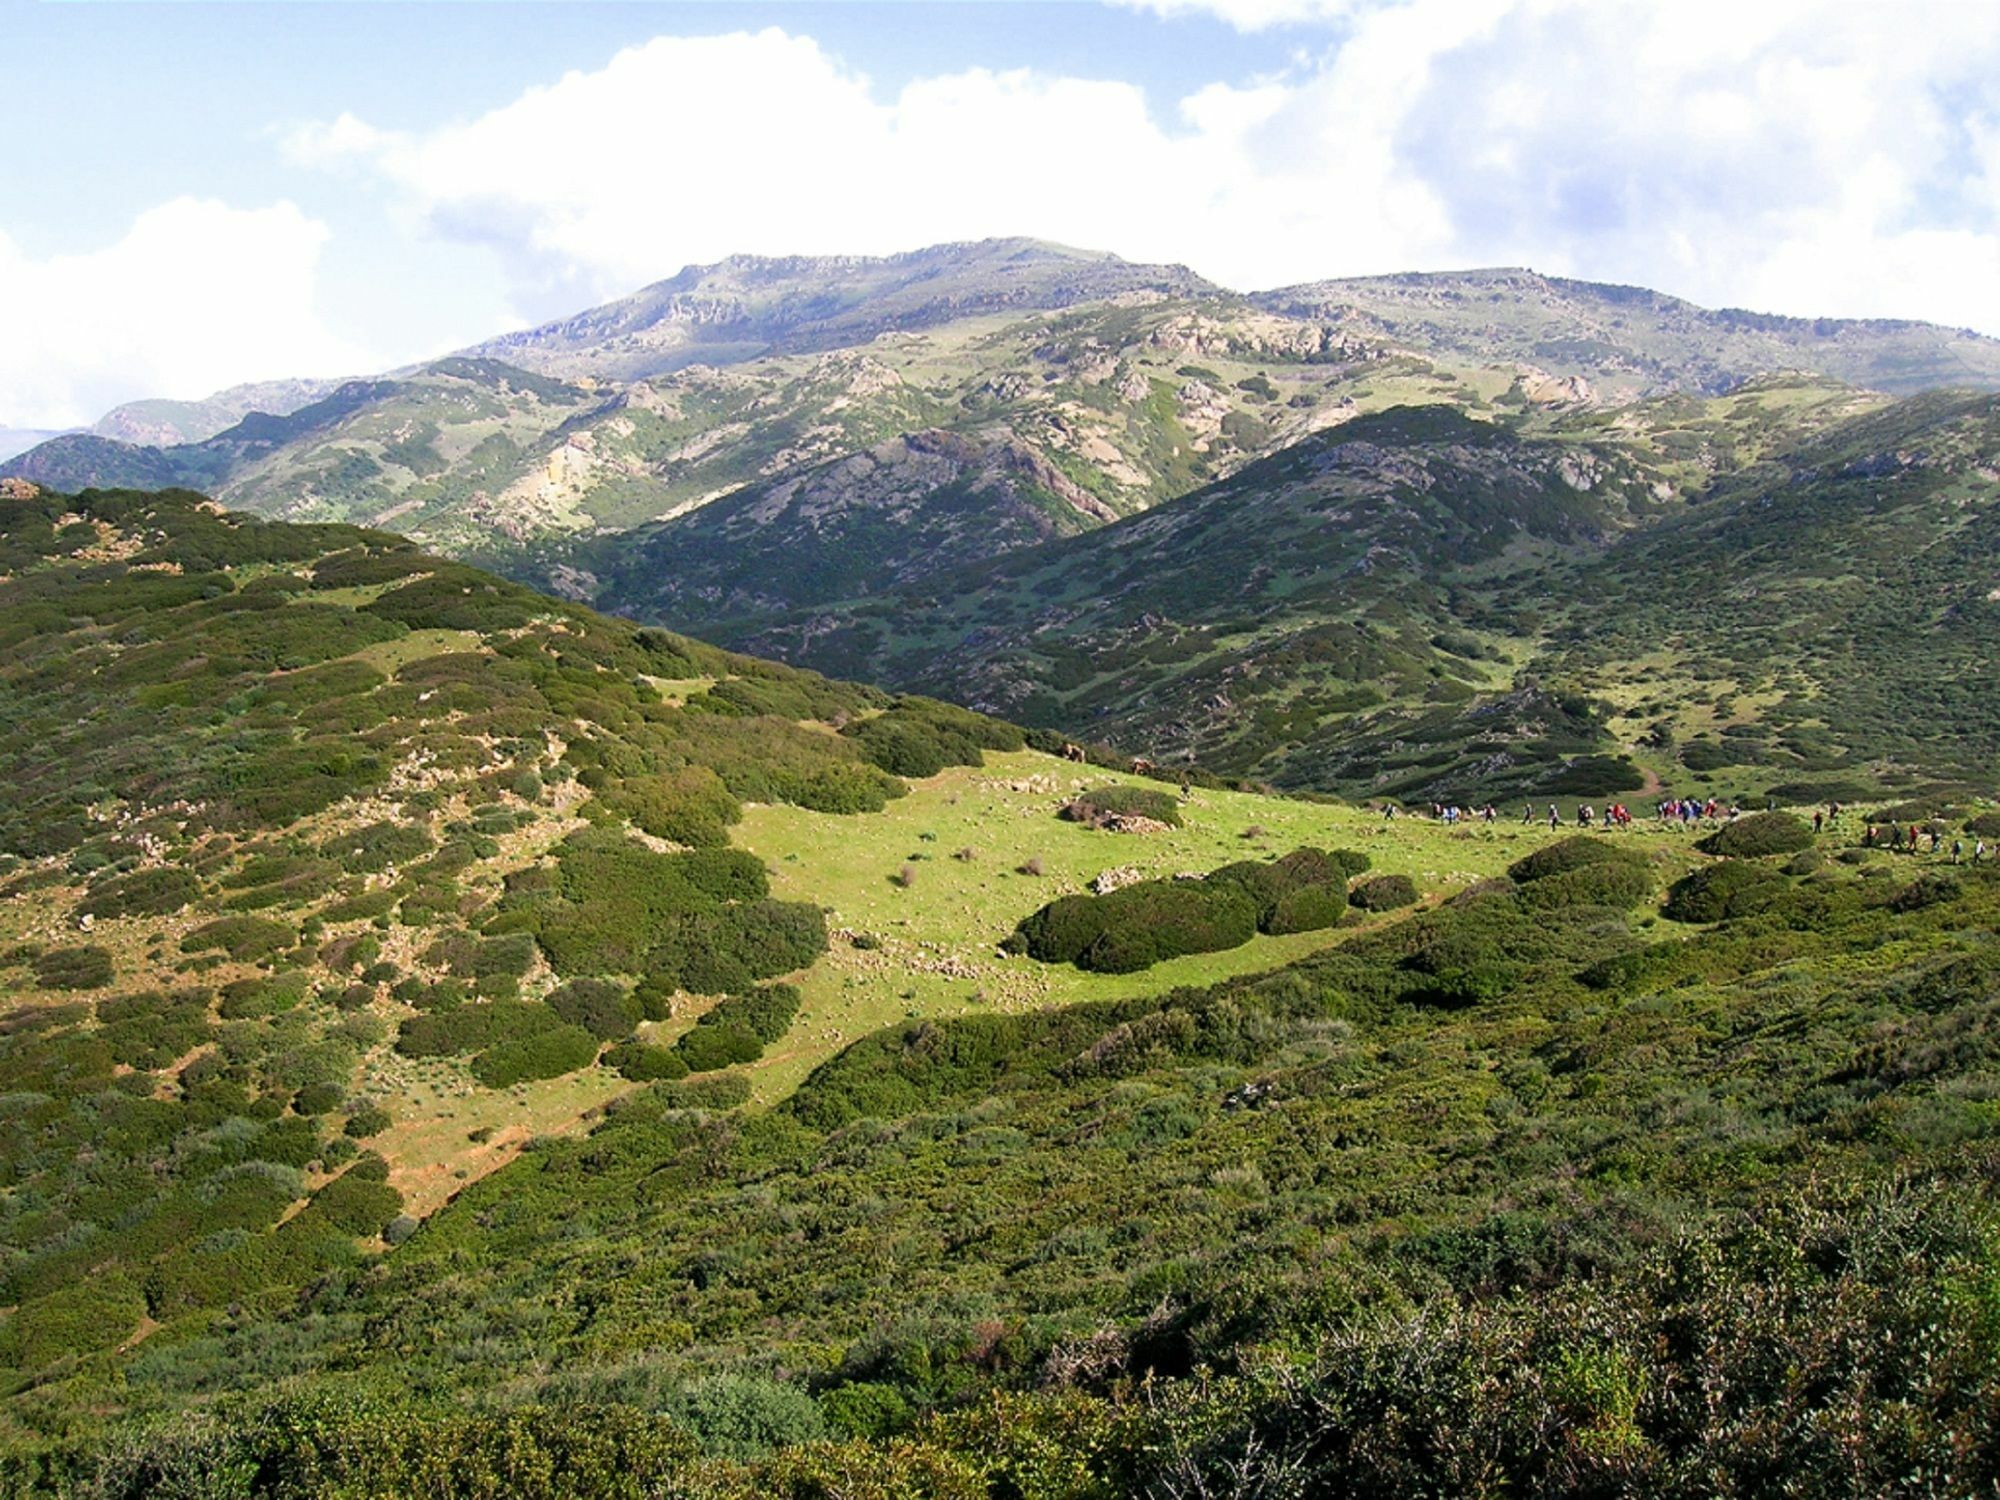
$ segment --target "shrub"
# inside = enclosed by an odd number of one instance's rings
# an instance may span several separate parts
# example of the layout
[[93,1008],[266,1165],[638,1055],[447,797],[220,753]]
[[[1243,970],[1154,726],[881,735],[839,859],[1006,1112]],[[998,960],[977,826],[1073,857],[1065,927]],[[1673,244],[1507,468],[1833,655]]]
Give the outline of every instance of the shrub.
[[1397,873],[1377,875],[1357,882],[1349,892],[1349,899],[1353,905],[1365,911],[1380,912],[1398,909],[1414,904],[1420,900],[1420,893],[1409,876]]
[[1812,826],[1794,814],[1786,812],[1766,812],[1748,815],[1725,825],[1696,844],[1698,848],[1713,855],[1735,858],[1749,858],[1795,853],[1810,847],[1813,842]]
[[393,1123],[392,1118],[384,1108],[370,1102],[350,1114],[344,1124],[342,1133],[350,1139],[361,1140],[379,1134]]
[[1524,884],[1517,893],[1520,903],[1532,909],[1552,909],[1584,905],[1599,905],[1627,909],[1651,897],[1656,885],[1649,869],[1638,861],[1622,856],[1616,859],[1584,865]]
[[562,1026],[561,1018],[547,1006],[539,1003],[496,1000],[492,1002],[451,1006],[403,1021],[394,1050],[407,1057],[418,1058],[467,1054],[533,1036]]
[[1063,807],[1061,817],[1095,828],[1121,832],[1141,820],[1178,828],[1182,823],[1178,802],[1172,794],[1158,789],[1112,784],[1086,790]]
[[649,959],[659,975],[673,974],[681,988],[701,994],[723,994],[746,988],[756,980],[772,978],[809,966],[827,947],[825,919],[818,907],[761,899],[683,918],[673,933],[651,950]]
[[1335,926],[1346,913],[1349,898],[1342,883],[1326,883],[1288,892],[1279,897],[1260,924],[1260,930],[1272,936],[1325,929]]
[[666,1108],[681,1109],[728,1110],[747,1103],[752,1093],[748,1078],[740,1073],[722,1073],[688,1078],[683,1081],[665,1081],[654,1086],[650,1094]]
[[1507,872],[1515,882],[1526,883],[1591,864],[1630,858],[1627,854],[1605,840],[1584,835],[1575,835],[1542,847],[1510,865]]
[[156,916],[177,913],[200,896],[200,881],[189,872],[175,867],[137,871],[103,881],[93,886],[79,907],[79,913],[110,919],[134,916]]
[[379,821],[328,838],[319,846],[321,856],[353,872],[372,873],[421,860],[435,848],[435,841],[424,827],[390,821]]
[[666,773],[620,779],[604,792],[606,803],[650,835],[693,847],[714,847],[728,844],[728,828],[741,818],[741,805],[717,773],[706,766],[690,766]]
[[35,981],[41,988],[59,990],[88,990],[106,987],[114,981],[114,966],[110,951],[96,944],[44,950],[31,960]]
[[509,977],[518,978],[526,974],[533,961],[535,946],[533,938],[527,933],[508,934],[483,940],[466,933],[453,933],[434,941],[421,956],[424,963],[443,968],[456,977],[479,980]]
[[630,1034],[642,1018],[641,1004],[622,986],[602,979],[582,979],[568,982],[547,996],[546,1005],[563,1021],[583,1028],[603,1041],[613,1041]]
[[2000,810],[1979,813],[1965,821],[1965,831],[1977,837],[1992,839],[2000,839]]
[[892,882],[901,888],[908,889],[915,884],[917,877],[917,871],[913,865],[905,863],[890,877]]
[[1963,887],[1957,878],[1942,872],[1927,872],[1916,880],[1896,891],[1889,900],[1890,908],[1899,913],[1909,913],[1958,899],[1963,895]]
[[559,1077],[593,1063],[602,1043],[588,1031],[576,1025],[560,1024],[548,1030],[494,1046],[478,1056],[471,1067],[476,1080],[490,1088],[503,1088],[519,1082]]
[[344,1091],[340,1085],[331,1081],[309,1084],[297,1091],[292,1102],[292,1107],[297,1114],[310,1117],[329,1113],[343,1103]]
[[765,1044],[774,1043],[783,1037],[789,1029],[800,1007],[802,995],[793,985],[775,984],[755,988],[726,997],[702,1016],[697,1025],[733,1024],[743,1026]]
[[274,978],[238,981],[222,986],[218,1015],[225,1020],[251,1019],[272,1016],[294,1008],[305,998],[309,985],[309,977],[301,971]]
[[1237,881],[1146,881],[1100,896],[1060,897],[1024,919],[1008,943],[1009,951],[1024,952],[1043,962],[1070,962],[1089,971],[1119,973],[1135,972],[1167,958],[1238,947],[1256,933],[1260,914],[1257,899]]
[[680,1054],[672,1048],[645,1043],[634,1039],[615,1046],[604,1054],[602,1062],[629,1080],[642,1082],[679,1079],[688,1076],[689,1067]]
[[763,1044],[747,1026],[726,1024],[698,1025],[682,1036],[674,1047],[689,1072],[702,1073],[757,1060],[763,1053]]
[[233,960],[245,962],[291,947],[297,940],[296,930],[285,924],[267,919],[245,916],[223,917],[198,927],[185,936],[180,945],[182,952],[189,954],[220,950]]
[[334,973],[354,973],[371,967],[379,960],[381,948],[379,937],[372,933],[363,933],[343,938],[333,939],[322,945],[317,954],[318,960]]
[[1664,914],[1673,920],[1691,923],[1709,923],[1753,914],[1773,906],[1789,889],[1789,882],[1776,870],[1762,864],[1730,860],[1699,869],[1674,884],[1663,907]]

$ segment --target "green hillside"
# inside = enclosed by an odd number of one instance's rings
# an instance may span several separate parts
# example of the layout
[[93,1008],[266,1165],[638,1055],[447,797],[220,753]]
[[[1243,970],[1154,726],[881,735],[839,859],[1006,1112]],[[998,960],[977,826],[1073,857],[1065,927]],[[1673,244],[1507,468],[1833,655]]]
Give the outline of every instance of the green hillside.
[[1392,408],[1307,437],[1217,483],[1137,517],[879,596],[726,620],[714,629],[733,644],[847,675],[940,694],[1030,724],[1045,724],[1284,785],[1420,800],[1687,790],[1855,797],[1875,788],[1991,780],[2000,762],[2000,728],[1982,668],[1992,657],[1992,478],[2000,447],[1992,397],[1937,393],[1889,404],[1822,382],[1771,379],[1718,398],[1670,397],[1617,411],[1472,418],[1442,406]]
[[1332,320],[1438,357],[1495,365],[1518,361],[1556,377],[1579,380],[1613,402],[1670,392],[1721,394],[1750,377],[1786,371],[1805,371],[1858,386],[1906,395],[1937,387],[1993,388],[2000,380],[2000,344],[1976,333],[1910,321],[1789,318],[1738,309],[1709,310],[1645,288],[1593,283],[1506,268],[1459,272],[1419,273],[1310,283],[1257,295],[1259,305],[1289,316]]
[[[0,1488],[65,1496],[1081,1496],[1380,1492],[1975,1493],[2000,1471],[1994,1169],[2000,863],[1969,858],[2000,816],[1971,793],[1881,811],[1939,834],[1923,851],[1881,849],[1856,811],[1821,831],[1788,813],[1584,835],[1508,819],[1449,824],[1091,763],[1061,737],[735,655],[552,599],[371,530],[264,523],[177,492],[8,493],[0,513],[0,1243]],[[1348,434],[1424,454],[1400,496],[1356,492],[1337,443],[1301,451],[1234,497],[1348,508],[1400,608],[1429,545],[1510,564],[1598,568],[1605,536],[1670,536],[1740,549],[1770,508],[1750,492],[1670,505],[1611,447],[1587,488],[1558,481],[1579,450],[1433,413],[1392,413]],[[1979,404],[1941,401],[1826,431],[1799,509],[1837,578],[1858,482],[1889,516],[1978,515],[1961,486],[1984,441]]]
[[1899,391],[2000,384],[2000,342],[1921,324],[1791,320],[1703,309],[1646,291],[1495,271],[1322,283],[1245,297],[1178,269],[1023,240],[992,240],[882,257],[740,257],[693,268],[623,299],[417,367],[340,385],[282,381],[220,393],[206,403],[138,403],[0,465],[48,488],[191,486],[269,518],[378,525],[551,591],[711,634],[743,631],[775,614],[905,589],[1012,550],[1084,532],[1201,489],[1324,429],[1395,406],[1444,405],[1471,416],[1520,418],[1544,438],[1618,436],[1676,485],[1710,477],[1742,457],[1708,413],[1690,435],[1672,416],[1778,374],[1796,388]]

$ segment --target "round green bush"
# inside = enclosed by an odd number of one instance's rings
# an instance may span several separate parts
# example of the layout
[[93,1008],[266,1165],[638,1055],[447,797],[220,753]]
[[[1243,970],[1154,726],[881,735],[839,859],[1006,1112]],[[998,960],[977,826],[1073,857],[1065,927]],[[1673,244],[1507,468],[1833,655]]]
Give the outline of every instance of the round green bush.
[[343,1134],[351,1139],[360,1140],[379,1134],[394,1122],[386,1110],[375,1104],[367,1104],[350,1114],[343,1127]]
[[1543,877],[1523,885],[1516,896],[1523,906],[1543,910],[1589,905],[1607,906],[1624,909],[1635,906],[1652,895],[1656,885],[1650,871],[1637,861],[1622,857],[1587,865]]
[[612,1047],[603,1055],[601,1062],[629,1080],[646,1082],[678,1079],[688,1076],[689,1067],[680,1054],[672,1048],[650,1044],[633,1039]]
[[1271,936],[1326,929],[1336,925],[1346,913],[1349,900],[1343,883],[1331,882],[1289,892],[1279,897],[1260,928]]
[[682,1036],[674,1047],[689,1072],[702,1073],[757,1060],[763,1053],[763,1043],[746,1026],[726,1024],[698,1025]]
[[1674,884],[1663,907],[1663,913],[1673,920],[1690,923],[1708,923],[1754,914],[1775,904],[1789,889],[1789,883],[1779,871],[1757,863],[1731,860],[1698,869]]
[[580,1026],[561,1024],[537,1034],[500,1043],[479,1054],[471,1067],[475,1078],[489,1088],[504,1088],[516,1083],[558,1077],[588,1066],[596,1060],[601,1044],[594,1035]]
[[1398,909],[1414,904],[1420,899],[1420,892],[1409,876],[1397,873],[1377,875],[1357,882],[1349,893],[1349,900],[1356,907],[1364,911],[1380,912]]
[[302,1116],[316,1116],[329,1113],[340,1105],[344,1097],[344,1089],[337,1083],[329,1081],[309,1084],[297,1091],[292,1102],[293,1111]]
[[30,961],[36,984],[44,989],[67,990],[86,990],[102,988],[111,984],[116,974],[110,950],[96,945],[44,950]]
[[547,1006],[564,1021],[582,1027],[604,1041],[614,1041],[629,1034],[642,1018],[641,1005],[622,985],[599,979],[581,979],[567,982],[545,998]]
[[1786,812],[1767,812],[1748,815],[1729,823],[1696,844],[1703,852],[1729,858],[1751,858],[1796,853],[1812,846],[1814,837],[1810,824],[1794,814]]
[[1574,835],[1542,847],[1510,865],[1506,873],[1515,881],[1524,884],[1588,865],[1630,857],[1625,852],[1603,839],[1584,835]]
[[1913,912],[1958,899],[1963,895],[1963,888],[1958,878],[1943,872],[1933,871],[1925,873],[1893,894],[1888,903],[1891,909],[1900,913]]

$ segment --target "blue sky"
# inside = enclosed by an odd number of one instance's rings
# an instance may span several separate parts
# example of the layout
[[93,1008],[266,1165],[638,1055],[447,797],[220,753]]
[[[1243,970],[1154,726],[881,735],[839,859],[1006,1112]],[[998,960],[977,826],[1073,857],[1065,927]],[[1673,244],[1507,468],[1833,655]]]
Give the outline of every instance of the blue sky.
[[0,0],[0,54],[8,59],[0,177],[0,427],[66,426],[139,394],[197,395],[237,380],[382,369],[599,300],[728,252],[879,252],[983,234],[1029,233],[1190,266],[1245,289],[1333,275],[1502,263],[1654,286],[1702,301],[1803,314],[1911,316],[2000,330],[2000,6],[1760,2],[1757,6],[1579,0],[1154,0],[1150,3],[926,4],[36,4]]

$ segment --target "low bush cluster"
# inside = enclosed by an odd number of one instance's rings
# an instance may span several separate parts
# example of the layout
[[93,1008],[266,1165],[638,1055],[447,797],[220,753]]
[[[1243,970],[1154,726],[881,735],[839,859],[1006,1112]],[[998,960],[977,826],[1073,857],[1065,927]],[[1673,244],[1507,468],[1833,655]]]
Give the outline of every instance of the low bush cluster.
[[1671,886],[1662,912],[1673,920],[1691,923],[1709,923],[1756,914],[1775,905],[1790,889],[1790,883],[1778,869],[1752,861],[1726,860],[1692,872]]
[[1016,727],[955,706],[920,698],[901,698],[883,713],[854,721],[843,730],[870,763],[898,778],[920,779],[935,775],[952,765],[982,766],[984,750],[1015,751],[1025,747],[1024,733]]
[[1750,814],[1725,824],[1696,845],[1702,851],[1713,855],[1734,858],[1753,858],[1796,853],[1812,846],[1814,839],[1811,825],[1792,813],[1778,811]]
[[136,871],[94,883],[78,909],[80,914],[101,918],[168,915],[181,910],[201,896],[201,883],[193,874],[177,866]]
[[1007,950],[1052,963],[1070,963],[1097,972],[1130,973],[1169,958],[1236,947],[1258,933],[1300,932],[1335,925],[1346,912],[1348,871],[1367,863],[1364,856],[1302,848],[1270,864],[1247,861],[1224,866],[1202,878],[1141,881],[1102,895],[1071,895],[1051,902],[1023,920],[1006,944]]

